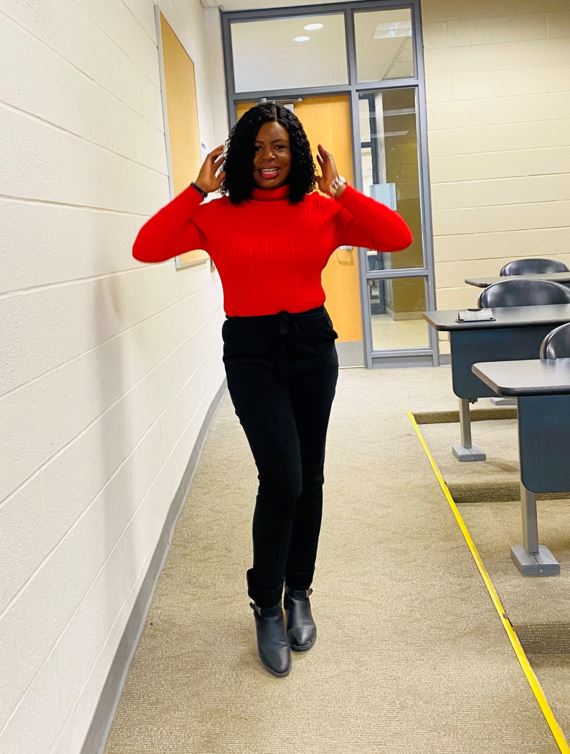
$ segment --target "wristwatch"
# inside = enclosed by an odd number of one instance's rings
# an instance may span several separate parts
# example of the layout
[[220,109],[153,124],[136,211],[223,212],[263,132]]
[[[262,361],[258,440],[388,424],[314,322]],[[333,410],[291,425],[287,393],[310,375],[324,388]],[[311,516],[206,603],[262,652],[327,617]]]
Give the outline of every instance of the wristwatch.
[[331,189],[334,197],[336,197],[338,193],[340,188],[347,185],[346,177],[338,175],[331,182]]

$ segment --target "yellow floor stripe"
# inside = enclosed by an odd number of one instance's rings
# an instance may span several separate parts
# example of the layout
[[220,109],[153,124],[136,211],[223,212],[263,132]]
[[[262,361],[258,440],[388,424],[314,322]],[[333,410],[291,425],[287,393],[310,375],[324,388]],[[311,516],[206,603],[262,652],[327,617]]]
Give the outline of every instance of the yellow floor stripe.
[[559,748],[562,754],[570,754],[570,747],[562,730],[550,706],[536,675],[533,670],[516,633],[508,617],[493,583],[483,563],[466,525],[431,453],[428,447],[412,412],[408,410],[407,415],[416,433],[457,522],[489,593],[496,610],[513,648],[525,676]]

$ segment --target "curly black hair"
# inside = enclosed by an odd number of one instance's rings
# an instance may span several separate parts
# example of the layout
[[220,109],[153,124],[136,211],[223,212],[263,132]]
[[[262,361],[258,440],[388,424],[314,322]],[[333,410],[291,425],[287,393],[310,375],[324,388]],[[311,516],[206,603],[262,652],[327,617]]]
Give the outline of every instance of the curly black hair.
[[231,204],[238,204],[251,197],[255,184],[253,173],[253,164],[255,152],[255,140],[261,126],[268,122],[277,122],[286,129],[289,135],[291,154],[291,170],[287,180],[289,187],[289,203],[298,203],[311,191],[316,187],[315,165],[305,131],[298,118],[287,108],[279,104],[267,102],[255,106],[246,111],[233,127],[225,144],[224,178],[219,193],[228,194]]

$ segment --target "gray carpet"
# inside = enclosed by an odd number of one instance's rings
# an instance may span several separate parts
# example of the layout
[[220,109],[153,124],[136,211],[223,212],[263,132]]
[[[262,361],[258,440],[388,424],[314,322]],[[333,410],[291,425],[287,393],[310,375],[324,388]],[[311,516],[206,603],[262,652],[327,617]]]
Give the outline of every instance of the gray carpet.
[[[272,678],[260,665],[256,655],[254,625],[245,590],[245,572],[251,558],[250,529],[257,473],[239,423],[227,398],[215,418],[127,680],[106,749],[107,754],[398,754],[410,753],[543,754],[559,751],[519,666],[482,581],[406,415],[408,409],[427,412],[456,409],[447,368],[432,369],[342,370],[329,434],[323,528],[312,602],[320,636],[313,650],[293,657],[293,672],[285,679]],[[469,521],[487,559],[503,561],[508,524],[485,512],[485,501],[470,505],[473,516],[482,511],[481,525]],[[555,583],[519,581],[518,600],[530,626],[533,614],[550,618],[555,611],[543,612]],[[569,540],[561,532],[553,546],[560,557]],[[544,661],[561,669],[559,655],[538,654]],[[501,586],[517,579],[505,566]],[[455,434],[457,424],[431,426]],[[558,648],[564,658],[566,645],[560,640]],[[544,644],[535,630],[535,645]],[[497,504],[505,512],[509,503]]]

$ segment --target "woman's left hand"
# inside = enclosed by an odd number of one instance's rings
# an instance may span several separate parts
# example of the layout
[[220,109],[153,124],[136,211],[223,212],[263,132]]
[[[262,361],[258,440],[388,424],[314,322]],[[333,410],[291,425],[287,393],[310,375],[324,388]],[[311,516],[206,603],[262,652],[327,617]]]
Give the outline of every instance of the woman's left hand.
[[317,175],[316,178],[319,190],[324,193],[328,194],[330,196],[335,196],[331,189],[331,182],[338,176],[338,172],[334,160],[332,153],[328,151],[320,144],[318,144],[318,151],[317,158],[322,174],[321,176]]

